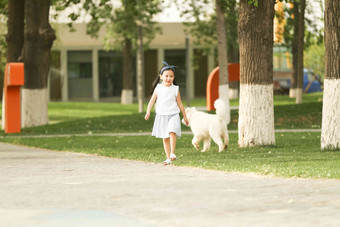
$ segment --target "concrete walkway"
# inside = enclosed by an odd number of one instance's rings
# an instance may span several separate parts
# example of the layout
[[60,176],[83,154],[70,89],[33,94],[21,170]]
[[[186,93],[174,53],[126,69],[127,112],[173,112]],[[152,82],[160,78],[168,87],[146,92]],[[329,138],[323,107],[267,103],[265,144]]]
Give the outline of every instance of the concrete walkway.
[[101,157],[82,154],[50,151],[0,143],[0,227],[58,227],[144,226],[262,226],[309,226],[340,227],[340,180],[285,179],[235,174],[191,168],[187,168]]

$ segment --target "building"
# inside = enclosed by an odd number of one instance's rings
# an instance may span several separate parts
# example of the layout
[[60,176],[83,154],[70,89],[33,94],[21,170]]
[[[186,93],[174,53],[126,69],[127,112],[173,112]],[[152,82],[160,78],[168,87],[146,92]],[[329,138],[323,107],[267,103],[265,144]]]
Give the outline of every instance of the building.
[[[123,73],[122,68],[122,53],[118,51],[106,51],[103,47],[103,38],[105,33],[105,29],[101,30],[97,39],[93,38],[86,34],[86,24],[75,24],[76,32],[70,32],[67,24],[53,24],[57,37],[52,48],[50,73],[48,86],[50,94],[50,100],[71,101],[110,101],[119,100],[121,94]],[[208,56],[201,53],[200,49],[189,45],[189,58],[195,57],[199,67],[195,70],[194,67],[186,68],[186,35],[184,31],[184,25],[181,23],[159,23],[162,30],[162,34],[157,34],[155,38],[150,44],[149,49],[145,51],[145,97],[149,97],[152,82],[157,75],[159,70],[162,66],[162,61],[165,60],[170,64],[178,66],[176,73],[176,81],[180,85],[182,98],[188,94],[192,97],[204,97],[206,92],[205,88],[207,79],[209,74],[216,66],[213,55]],[[134,96],[136,96],[136,87],[134,90]],[[136,72],[136,65],[133,70]]]

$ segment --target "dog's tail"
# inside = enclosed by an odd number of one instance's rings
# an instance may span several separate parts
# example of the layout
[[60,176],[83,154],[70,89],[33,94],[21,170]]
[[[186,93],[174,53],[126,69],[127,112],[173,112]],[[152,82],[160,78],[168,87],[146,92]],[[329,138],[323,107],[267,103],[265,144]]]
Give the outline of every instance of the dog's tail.
[[216,110],[216,114],[220,119],[224,120],[228,125],[230,122],[230,112],[229,108],[227,104],[224,100],[220,99],[218,99],[214,102],[214,106]]

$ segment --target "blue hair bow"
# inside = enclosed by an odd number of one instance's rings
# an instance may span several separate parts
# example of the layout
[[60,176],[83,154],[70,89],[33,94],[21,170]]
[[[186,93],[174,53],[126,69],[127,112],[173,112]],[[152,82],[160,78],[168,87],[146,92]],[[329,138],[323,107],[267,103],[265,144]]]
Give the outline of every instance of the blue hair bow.
[[163,72],[170,69],[171,70],[174,72],[175,72],[175,68],[178,66],[169,65],[166,61],[161,62],[165,65],[160,71],[160,74],[163,74]]

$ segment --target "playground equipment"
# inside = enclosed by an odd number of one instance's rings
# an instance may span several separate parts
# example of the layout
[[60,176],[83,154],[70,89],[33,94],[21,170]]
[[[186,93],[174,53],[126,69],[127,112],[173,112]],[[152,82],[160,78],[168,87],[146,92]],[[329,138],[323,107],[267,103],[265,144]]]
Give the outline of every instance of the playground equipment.
[[4,83],[3,102],[2,126],[6,133],[17,133],[21,132],[21,117],[20,94],[20,86],[24,85],[24,63],[7,63],[5,69]]
[[[207,109],[208,111],[215,110],[214,105],[215,100],[219,98],[219,67],[216,67],[209,75],[207,82],[206,92],[207,104]],[[239,63],[230,63],[232,64],[228,64],[228,72],[229,76],[228,81],[230,82],[235,81],[239,81],[240,79],[240,67]]]

